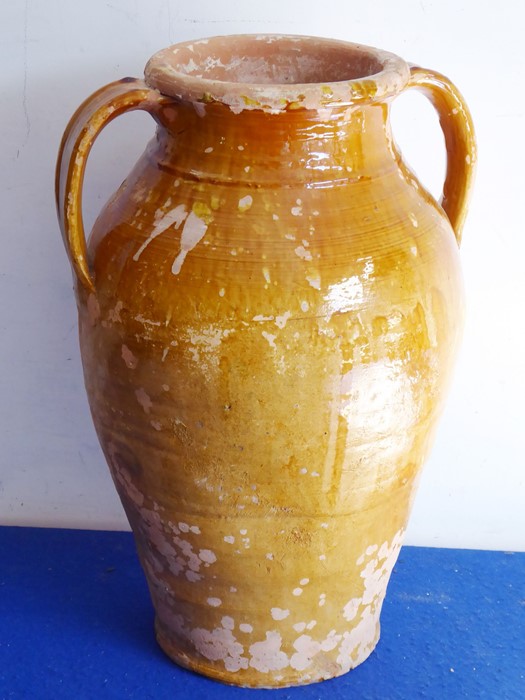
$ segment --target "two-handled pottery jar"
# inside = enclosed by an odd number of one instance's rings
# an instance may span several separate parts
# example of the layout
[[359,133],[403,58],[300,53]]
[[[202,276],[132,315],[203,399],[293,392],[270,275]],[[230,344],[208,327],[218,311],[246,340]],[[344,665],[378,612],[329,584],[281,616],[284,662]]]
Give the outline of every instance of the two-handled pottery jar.
[[[463,323],[463,294],[458,249],[473,173],[475,146],[471,118],[460,94],[447,78],[379,50],[334,40],[297,36],[247,35],[186,42],[158,52],[147,64],[144,80],[127,78],[98,90],[74,114],[62,141],[57,170],[57,195],[60,224],[75,277],[85,382],[96,430],[132,528],[156,612],[156,632],[160,645],[176,663],[230,684],[271,687],[308,683],[343,674],[366,659],[378,641],[380,611],[390,574],[399,552],[417,481],[441,412]],[[128,177],[102,210],[86,243],[81,216],[82,181],[88,153],[99,131],[114,118],[134,108],[149,111],[157,125],[157,133]],[[443,195],[438,204],[404,163],[392,136],[388,113],[395,97],[411,87],[424,91],[438,111],[449,157]]]

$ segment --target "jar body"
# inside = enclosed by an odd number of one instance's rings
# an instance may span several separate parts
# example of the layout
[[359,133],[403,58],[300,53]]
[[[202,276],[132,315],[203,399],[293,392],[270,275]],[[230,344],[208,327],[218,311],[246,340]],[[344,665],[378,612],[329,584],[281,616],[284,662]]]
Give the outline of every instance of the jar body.
[[155,607],[158,641],[177,663],[233,684],[270,687],[310,682],[339,675],[358,665],[371,653],[379,637],[379,614],[390,574],[400,548],[416,484],[441,408],[462,326],[463,293],[456,240],[445,214],[406,168],[389,137],[388,108],[382,103],[334,113],[234,113],[223,105],[175,105],[164,107],[156,138],[97,221],[88,245],[98,293],[78,288],[81,348],[87,390],[96,429],[134,534]]

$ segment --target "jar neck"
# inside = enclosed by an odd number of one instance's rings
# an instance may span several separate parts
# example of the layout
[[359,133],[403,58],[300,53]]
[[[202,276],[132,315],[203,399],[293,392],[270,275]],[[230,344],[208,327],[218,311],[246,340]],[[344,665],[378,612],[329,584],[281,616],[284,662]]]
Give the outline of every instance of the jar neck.
[[396,166],[391,142],[388,103],[384,102],[362,105],[358,107],[317,110],[292,110],[274,114],[252,109],[236,114],[223,104],[198,105],[174,102],[163,107],[158,115],[159,128],[157,137],[160,159],[169,167],[194,179],[227,182],[248,182],[279,186],[301,182],[320,187],[338,180],[345,181],[375,176]]

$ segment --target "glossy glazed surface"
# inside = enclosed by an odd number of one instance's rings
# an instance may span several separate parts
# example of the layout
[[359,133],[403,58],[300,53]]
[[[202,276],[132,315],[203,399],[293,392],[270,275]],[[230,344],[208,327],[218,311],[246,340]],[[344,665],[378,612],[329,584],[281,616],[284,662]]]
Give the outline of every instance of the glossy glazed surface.
[[[412,68],[412,85],[428,90],[446,125],[449,167],[444,205],[457,229],[403,163],[389,132],[389,98],[379,99],[377,85],[388,84],[388,75],[367,76],[368,92],[361,100],[337,101],[307,109],[284,101],[281,109],[271,109],[187,95],[184,79],[173,87],[178,97],[163,96],[140,81],[110,85],[82,106],[65,137],[58,173],[59,212],[78,278],[80,336],[87,392],[99,438],[134,532],[156,610],[158,641],[176,662],[230,683],[267,687],[312,682],[344,673],[368,657],[378,640],[380,608],[401,543],[418,476],[439,416],[462,326],[463,296],[457,247],[475,155],[470,120],[460,96],[443,76]],[[97,218],[85,256],[78,201],[86,155],[97,132],[112,117],[130,107],[151,110],[160,127],[130,176]]]

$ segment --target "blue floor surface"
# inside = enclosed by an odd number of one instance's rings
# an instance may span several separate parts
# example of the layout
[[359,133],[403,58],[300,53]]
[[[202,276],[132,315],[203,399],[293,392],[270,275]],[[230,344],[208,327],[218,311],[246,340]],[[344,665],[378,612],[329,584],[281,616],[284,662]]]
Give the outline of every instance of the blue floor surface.
[[364,664],[342,677],[319,684],[283,690],[251,690],[228,687],[176,667],[157,647],[153,631],[153,613],[130,533],[99,532],[0,527],[0,699],[55,700],[156,699],[226,700],[415,700],[426,697],[435,700],[477,699],[498,700],[525,700],[525,554],[403,547],[391,579],[382,615],[382,638],[376,650]]

